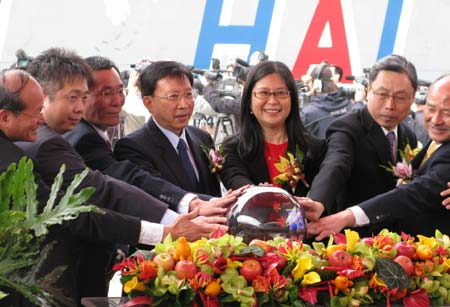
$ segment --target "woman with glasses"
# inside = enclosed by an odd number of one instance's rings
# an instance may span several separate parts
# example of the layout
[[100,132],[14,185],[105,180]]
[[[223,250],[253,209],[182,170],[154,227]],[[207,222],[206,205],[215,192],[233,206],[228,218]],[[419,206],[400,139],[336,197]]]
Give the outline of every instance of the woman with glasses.
[[[241,129],[239,133],[224,142],[224,151],[225,161],[224,166],[220,173],[221,178],[226,188],[236,189],[247,184],[272,184],[283,188],[292,194],[298,196],[305,196],[309,189],[309,186],[318,170],[326,148],[325,142],[319,140],[310,135],[304,127],[299,116],[299,100],[295,81],[290,70],[285,64],[275,61],[263,61],[250,70],[242,95],[241,106]],[[284,163],[282,157],[288,158]],[[293,158],[288,157],[291,153]]]

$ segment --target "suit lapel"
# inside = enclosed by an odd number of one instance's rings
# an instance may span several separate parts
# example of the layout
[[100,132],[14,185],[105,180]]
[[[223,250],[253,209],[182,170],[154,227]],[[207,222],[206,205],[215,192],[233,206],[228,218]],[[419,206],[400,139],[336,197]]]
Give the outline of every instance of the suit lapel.
[[[410,144],[411,146],[411,140],[409,140],[406,134],[405,127],[404,125],[400,123],[398,126],[398,148],[400,150],[404,150],[407,145]],[[400,158],[400,155],[397,156]]]
[[[423,165],[421,168],[422,161],[431,143],[431,141],[422,148],[422,149],[414,158],[411,162],[412,167],[413,169],[416,173],[417,174],[421,173],[422,168],[423,170]],[[426,165],[426,164],[427,163],[423,164]]]
[[368,143],[371,144],[372,150],[376,153],[378,157],[380,162],[387,165],[390,160],[391,160],[390,153],[389,145],[388,141],[381,128],[374,120],[371,116],[366,107],[362,113],[363,117],[362,118],[362,122],[365,127],[368,131],[367,138]]
[[201,148],[201,145],[206,145],[201,143],[201,141],[192,133],[190,131],[187,126],[185,129],[186,135],[190,150],[193,156],[195,163],[196,168],[198,172],[199,178],[199,185],[205,187],[209,187],[209,178],[210,174],[209,167],[209,162],[208,158]]
[[170,142],[167,138],[157,126],[153,119],[150,119],[147,128],[148,137],[152,142],[154,149],[157,153],[159,159],[161,159],[164,163],[164,167],[170,170],[169,173],[173,174],[173,175],[177,181],[179,186],[186,190],[196,192],[198,187],[192,185],[188,180],[184,180],[188,176],[182,165],[177,152]]

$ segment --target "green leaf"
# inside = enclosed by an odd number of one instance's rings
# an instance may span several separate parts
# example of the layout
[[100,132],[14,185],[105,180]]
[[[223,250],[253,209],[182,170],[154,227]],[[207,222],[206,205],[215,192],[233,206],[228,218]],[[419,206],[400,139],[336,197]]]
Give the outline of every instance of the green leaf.
[[401,290],[409,286],[409,281],[407,276],[403,268],[396,262],[390,259],[376,258],[376,262],[375,271],[378,275],[385,283],[390,290],[397,288]]
[[[102,213],[97,207],[84,205],[95,190],[91,188],[83,189],[75,195],[73,192],[87,174],[87,169],[81,175],[77,175],[61,200],[56,205],[62,183],[63,166],[55,181],[49,199],[46,206],[41,213],[38,211],[37,186],[34,181],[32,161],[24,157],[20,160],[18,164],[12,163],[5,172],[0,175],[0,286],[13,289],[34,304],[38,306],[49,306],[70,305],[72,301],[64,295],[62,289],[55,288],[55,284],[65,270],[65,266],[59,266],[38,280],[37,275],[43,264],[48,259],[53,243],[40,247],[45,235],[51,225],[60,224],[64,221],[76,218],[80,213],[91,211]],[[4,298],[8,293],[0,292],[0,299]]]
[[265,252],[263,248],[257,245],[253,245],[241,249],[234,255],[239,256],[249,256],[253,255],[257,257],[261,257],[264,256]]

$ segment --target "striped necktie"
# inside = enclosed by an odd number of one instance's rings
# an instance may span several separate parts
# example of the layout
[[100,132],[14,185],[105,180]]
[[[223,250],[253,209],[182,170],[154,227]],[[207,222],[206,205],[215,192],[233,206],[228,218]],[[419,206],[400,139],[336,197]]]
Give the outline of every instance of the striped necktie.
[[388,133],[387,132],[386,136],[388,140],[390,147],[391,158],[392,162],[396,163],[397,161],[397,145],[395,133],[392,131]]
[[423,166],[435,151],[437,147],[436,143],[433,141],[432,141],[429,146],[425,155],[421,163],[421,166]]

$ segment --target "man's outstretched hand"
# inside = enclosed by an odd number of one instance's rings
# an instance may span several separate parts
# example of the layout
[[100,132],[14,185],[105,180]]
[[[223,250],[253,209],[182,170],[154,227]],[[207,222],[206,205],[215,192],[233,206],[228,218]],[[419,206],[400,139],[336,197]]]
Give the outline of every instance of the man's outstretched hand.
[[226,217],[214,216],[207,217],[205,216],[199,216],[199,208],[195,208],[192,212],[185,214],[180,215],[169,225],[164,225],[163,239],[170,233],[172,238],[175,239],[181,236],[185,236],[188,241],[194,241],[202,238],[203,237],[209,237],[210,233],[211,233],[219,228],[227,232],[228,228],[226,225]]

